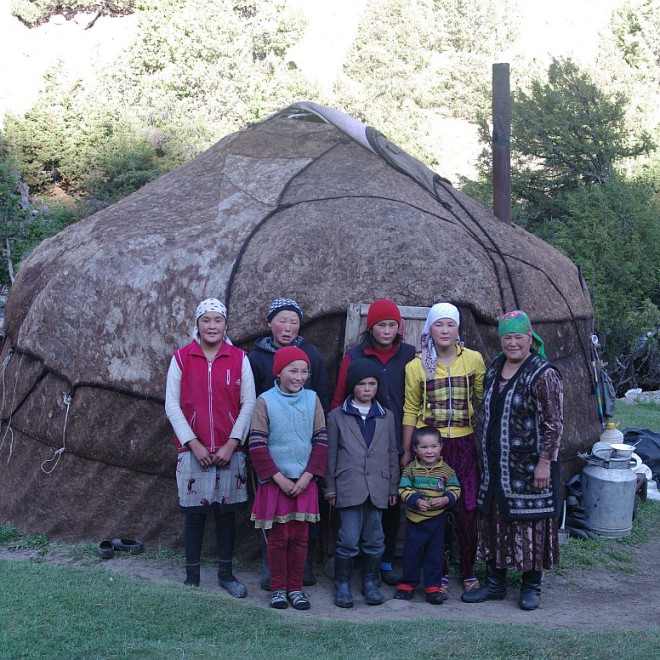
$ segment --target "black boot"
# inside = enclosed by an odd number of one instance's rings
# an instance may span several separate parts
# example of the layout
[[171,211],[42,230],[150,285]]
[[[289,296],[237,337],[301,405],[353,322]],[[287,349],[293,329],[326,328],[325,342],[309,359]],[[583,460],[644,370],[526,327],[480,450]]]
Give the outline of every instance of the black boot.
[[335,589],[334,604],[339,607],[344,608],[353,608],[353,597],[351,591],[351,580],[352,566],[353,562],[352,558],[345,558],[335,554],[334,563],[334,585]]
[[520,609],[529,611],[534,610],[540,605],[541,584],[543,575],[542,571],[533,571],[523,572],[520,592],[519,605]]
[[371,605],[379,605],[384,602],[384,598],[378,588],[377,584],[379,573],[380,557],[376,557],[371,555],[364,555],[364,561],[362,587],[361,592],[365,599],[366,604]]
[[314,555],[316,543],[316,537],[312,537],[308,539],[307,553],[305,560],[302,582],[304,586],[311,586],[316,584],[317,580],[313,571]]
[[218,577],[219,586],[223,587],[232,596],[236,598],[243,598],[247,596],[247,590],[244,584],[240,583],[233,575],[232,570],[232,560],[219,560]]
[[486,562],[486,571],[484,585],[475,590],[463,593],[461,597],[462,601],[468,603],[479,603],[488,600],[501,600],[505,598],[506,592],[506,568],[502,569],[496,567],[494,559]]
[[186,578],[184,582],[185,585],[189,586],[200,587],[200,563],[196,564],[186,564]]
[[396,586],[399,581],[399,577],[395,571],[394,571],[390,562],[388,562],[389,568],[383,568],[381,563],[379,573],[378,587],[383,583],[390,586]]

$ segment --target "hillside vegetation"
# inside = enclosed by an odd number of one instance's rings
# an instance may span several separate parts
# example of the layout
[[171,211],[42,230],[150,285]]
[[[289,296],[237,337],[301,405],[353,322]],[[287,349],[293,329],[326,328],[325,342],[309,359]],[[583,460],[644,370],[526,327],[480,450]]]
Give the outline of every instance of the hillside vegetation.
[[[440,120],[462,120],[478,127],[485,147],[489,141],[491,65],[520,33],[515,0],[365,0],[355,35],[333,86],[321,86],[306,76],[289,53],[302,41],[307,22],[298,2],[283,0],[121,0],[98,2],[79,0],[13,0],[12,11],[25,25],[39,26],[56,11],[71,19],[77,12],[89,11],[91,30],[96,16],[134,14],[138,23],[135,40],[111,64],[99,67],[92,81],[75,77],[60,64],[47,72],[43,93],[24,114],[5,116],[0,141],[0,237],[4,255],[0,281],[10,285],[24,255],[43,238],[117,200],[200,153],[223,136],[271,114],[295,100],[310,99],[342,110],[372,125],[441,174],[444,154],[435,128]],[[513,110],[512,144],[514,221],[560,249],[581,266],[593,298],[599,334],[609,368],[620,391],[632,386],[660,388],[660,157],[657,147],[660,137],[660,0],[626,0],[612,13],[591,66],[566,58],[554,59],[548,67],[532,60],[512,70]],[[485,148],[476,178],[457,182],[469,194],[490,206],[490,158]],[[71,203],[60,207],[51,202],[54,189],[66,194]]]

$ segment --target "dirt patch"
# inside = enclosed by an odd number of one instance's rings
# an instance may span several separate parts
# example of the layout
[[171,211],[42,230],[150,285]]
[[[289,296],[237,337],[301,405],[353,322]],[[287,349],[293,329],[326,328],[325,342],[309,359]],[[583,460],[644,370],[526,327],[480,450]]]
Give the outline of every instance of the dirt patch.
[[[365,606],[360,595],[359,576],[355,571],[352,587],[356,603],[352,610],[343,610],[332,605],[332,581],[320,572],[321,566],[317,567],[318,583],[306,589],[312,603],[310,612],[279,611],[279,615],[338,621],[369,622],[384,620],[412,620],[422,618],[439,617],[449,620],[466,620],[499,623],[521,623],[553,628],[630,629],[657,626],[660,622],[660,574],[657,568],[660,563],[660,547],[655,540],[630,550],[635,560],[629,567],[632,572],[601,568],[573,568],[564,572],[552,571],[546,572],[543,585],[541,608],[532,612],[523,612],[517,607],[518,588],[510,587],[505,601],[468,605],[460,601],[460,581],[452,577],[450,599],[441,606],[428,605],[419,590],[412,602],[393,600],[394,588],[383,586],[382,590],[387,599],[383,605],[376,607]],[[94,566],[101,566],[114,573],[129,577],[154,581],[180,583],[183,590],[183,568],[172,561],[119,555],[109,560],[74,557],[70,548],[59,546],[44,553],[37,550],[8,550],[0,547],[0,559],[44,562],[84,569]],[[259,588],[259,575],[256,571],[243,570],[236,573],[247,586],[249,595],[243,602],[267,608],[269,594]],[[202,589],[218,589],[215,569],[210,565],[202,567]]]

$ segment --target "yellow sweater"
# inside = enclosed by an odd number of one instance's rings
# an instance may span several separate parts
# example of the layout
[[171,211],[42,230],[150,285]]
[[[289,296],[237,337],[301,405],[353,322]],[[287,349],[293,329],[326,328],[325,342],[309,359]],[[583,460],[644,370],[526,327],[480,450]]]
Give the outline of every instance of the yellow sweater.
[[443,437],[462,437],[473,433],[472,419],[474,415],[472,396],[481,401],[483,397],[483,382],[485,371],[484,360],[479,352],[456,346],[456,358],[447,366],[439,362],[433,379],[427,379],[419,354],[405,366],[405,389],[403,425],[416,427],[429,426],[437,428]]

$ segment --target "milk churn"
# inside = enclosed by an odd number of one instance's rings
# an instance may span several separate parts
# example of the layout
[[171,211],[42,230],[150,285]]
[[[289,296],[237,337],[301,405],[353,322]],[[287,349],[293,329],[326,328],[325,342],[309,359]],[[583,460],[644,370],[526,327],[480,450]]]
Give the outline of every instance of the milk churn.
[[631,531],[637,484],[637,478],[631,467],[631,455],[634,447],[618,444],[614,448],[606,459],[593,453],[586,458],[588,465],[583,468],[581,479],[582,495],[581,503],[585,510],[586,521],[594,532],[601,536],[612,537],[629,536]]

